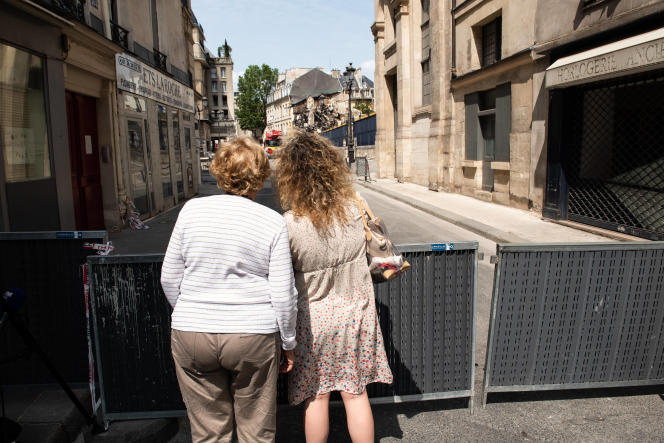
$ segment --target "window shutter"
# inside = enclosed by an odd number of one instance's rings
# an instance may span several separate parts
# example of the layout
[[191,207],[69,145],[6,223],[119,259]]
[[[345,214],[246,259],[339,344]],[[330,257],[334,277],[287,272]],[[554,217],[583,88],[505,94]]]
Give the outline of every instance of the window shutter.
[[479,130],[478,125],[479,97],[479,93],[473,93],[464,96],[465,109],[465,136],[466,158],[468,160],[479,160],[478,145],[478,134]]
[[496,86],[496,123],[495,146],[495,161],[506,162],[510,162],[510,143],[511,121],[511,83],[506,83]]

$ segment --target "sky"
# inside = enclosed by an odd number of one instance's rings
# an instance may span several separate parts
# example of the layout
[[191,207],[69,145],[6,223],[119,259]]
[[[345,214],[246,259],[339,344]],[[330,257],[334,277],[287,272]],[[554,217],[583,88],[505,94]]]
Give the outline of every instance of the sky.
[[282,72],[291,67],[321,67],[326,70],[339,69],[343,72],[350,61],[356,67],[362,67],[363,74],[373,80],[374,70],[374,43],[370,28],[374,20],[373,0],[191,0],[192,9],[204,31],[206,47],[216,56],[218,46],[223,45],[225,38],[232,49],[234,84],[249,64],[260,65],[264,63]]

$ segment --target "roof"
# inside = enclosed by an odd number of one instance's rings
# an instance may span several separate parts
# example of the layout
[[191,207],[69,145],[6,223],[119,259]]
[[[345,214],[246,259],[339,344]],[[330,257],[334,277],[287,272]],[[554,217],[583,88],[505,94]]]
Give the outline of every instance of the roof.
[[[372,80],[367,77],[363,75],[361,79],[362,83],[361,87],[372,88],[374,87],[374,84]],[[341,75],[338,79],[343,89],[347,89],[348,77],[344,75]],[[354,86],[357,87],[357,83],[358,79],[356,76],[354,79],[355,83],[356,82]]]
[[318,69],[313,69],[293,81],[290,94],[292,104],[296,104],[305,100],[310,96],[331,95],[340,92],[341,88],[338,80]]

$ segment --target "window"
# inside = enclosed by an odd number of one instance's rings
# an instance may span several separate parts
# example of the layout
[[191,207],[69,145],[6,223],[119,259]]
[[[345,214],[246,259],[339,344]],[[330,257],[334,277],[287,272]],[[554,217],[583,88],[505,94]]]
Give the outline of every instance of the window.
[[224,95],[222,97],[222,104],[225,108],[226,107],[228,106],[228,102],[227,97],[228,96]]
[[0,150],[3,154],[6,182],[18,182],[43,179],[51,177],[51,169],[45,100],[43,62],[40,57],[7,45],[0,43],[0,101],[3,105],[0,109]]
[[216,68],[213,68],[210,72],[211,77],[212,79],[216,79],[218,78],[217,75]]
[[226,86],[226,82],[221,82],[222,92],[226,92],[227,90]]
[[124,99],[125,109],[136,112],[145,112],[146,108],[145,99],[129,94],[124,93]]
[[168,117],[166,107],[158,104],[158,126],[159,134],[160,156],[161,172],[162,192],[164,198],[172,197],[173,194],[172,189],[170,164],[168,132]]
[[498,17],[482,27],[481,67],[486,67],[500,60],[501,58],[501,32],[501,17]]
[[491,159],[491,161],[506,162],[510,161],[509,135],[511,130],[511,83],[505,83],[493,89],[469,94],[464,97],[465,109],[465,135],[466,159],[471,160]]
[[218,107],[219,105],[219,97],[216,95],[214,95],[213,98],[213,106]]
[[217,81],[213,81],[212,80],[211,85],[212,92],[217,92],[218,90],[218,83]]
[[432,102],[432,85],[430,67],[431,61],[429,11],[430,0],[421,0],[422,16],[421,34],[422,52],[421,70],[422,82],[422,106],[430,105]]
[[225,78],[226,76],[226,69],[225,67],[221,67],[220,69],[221,73],[221,78]]

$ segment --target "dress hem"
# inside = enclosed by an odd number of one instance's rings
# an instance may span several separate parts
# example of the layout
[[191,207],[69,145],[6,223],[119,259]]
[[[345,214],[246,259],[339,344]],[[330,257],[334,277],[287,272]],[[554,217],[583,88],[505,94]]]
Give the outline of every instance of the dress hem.
[[360,392],[355,392],[347,390],[342,389],[339,386],[335,385],[329,390],[315,392],[301,399],[298,397],[294,402],[289,399],[289,403],[291,406],[295,406],[301,403],[314,396],[328,393],[337,391],[340,392],[345,392],[356,395],[361,394],[366,391],[367,385],[374,383],[393,384],[393,378],[388,379],[381,377],[376,377],[360,384],[360,386],[364,387],[360,390],[354,390]]

